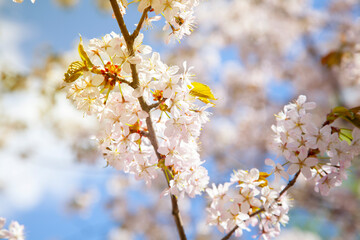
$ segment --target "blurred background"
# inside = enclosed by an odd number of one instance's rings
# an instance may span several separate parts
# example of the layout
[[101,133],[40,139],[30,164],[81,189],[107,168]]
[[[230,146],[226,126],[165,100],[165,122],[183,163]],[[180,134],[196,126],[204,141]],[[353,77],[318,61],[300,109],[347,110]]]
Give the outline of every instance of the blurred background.
[[[165,185],[161,178],[150,188],[128,176],[109,168],[98,152],[94,136],[97,130],[96,120],[85,116],[74,108],[59,87],[69,63],[79,58],[76,50],[80,33],[84,40],[99,38],[112,31],[120,33],[107,0],[60,0],[14,3],[10,0],[0,0],[0,216],[25,224],[27,239],[45,240],[98,239],[120,240],[125,239],[175,239],[176,233],[171,215],[170,199],[158,197]],[[286,104],[302,93],[318,105],[315,113],[319,125],[334,106],[356,107],[360,105],[360,2],[356,0],[203,0],[196,9],[197,23],[194,33],[179,42],[164,44],[167,34],[162,31],[164,20],[154,23],[153,29],[145,31],[145,43],[161,54],[166,63],[182,65],[183,61],[194,67],[197,81],[209,84],[218,100],[210,121],[203,130],[201,143],[202,155],[211,178],[210,182],[221,183],[228,180],[234,169],[249,169],[256,167],[264,171],[271,171],[264,164],[265,157],[277,158],[271,149],[272,135],[271,126],[275,121],[274,116]],[[329,196],[323,197],[316,193],[312,184],[301,180],[290,193],[294,200],[294,207],[290,213],[290,222],[278,239],[341,239],[349,240],[360,238],[360,158],[354,160],[348,180],[340,187],[332,190]],[[179,204],[189,239],[220,239],[223,235],[214,228],[206,227],[205,210],[207,203],[206,194],[194,199],[182,199]],[[124,18],[131,30],[140,17],[136,4],[131,4]],[[244,235],[241,239],[252,239],[256,231]]]

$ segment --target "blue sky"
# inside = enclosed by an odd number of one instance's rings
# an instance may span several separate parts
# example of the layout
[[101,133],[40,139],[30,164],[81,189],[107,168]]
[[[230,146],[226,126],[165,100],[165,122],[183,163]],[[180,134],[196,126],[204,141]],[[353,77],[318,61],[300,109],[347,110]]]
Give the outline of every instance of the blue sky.
[[[17,220],[26,226],[27,239],[34,239],[38,240],[47,239],[104,239],[108,232],[114,225],[104,207],[109,199],[105,186],[107,180],[114,171],[110,169],[105,169],[101,166],[92,167],[80,166],[72,169],[71,165],[59,162],[60,167],[39,165],[36,163],[30,168],[35,178],[27,182],[37,182],[41,185],[48,185],[43,181],[51,181],[55,179],[38,178],[45,172],[55,177],[59,183],[36,191],[40,196],[34,200],[35,206],[30,208],[13,206],[2,196],[0,202],[1,216],[8,218],[8,221]],[[79,41],[79,34],[88,39],[101,36],[112,31],[118,32],[118,27],[116,21],[112,19],[111,14],[99,11],[92,1],[82,1],[75,7],[71,9],[61,9],[52,1],[44,1],[38,0],[34,5],[29,1],[25,0],[23,4],[16,4],[9,0],[0,1],[0,27],[7,28],[2,30],[3,34],[16,34],[13,39],[15,44],[20,47],[19,54],[24,65],[22,69],[28,69],[41,63],[39,56],[44,56],[43,51],[59,53],[73,49]],[[77,188],[85,190],[92,186],[99,190],[99,198],[87,218],[74,214],[66,213],[65,208],[66,204],[72,191]],[[51,145],[53,152],[64,153],[66,147],[62,148],[58,142],[49,143],[52,139],[46,139],[49,135],[40,136]],[[136,21],[139,14],[127,14],[128,23]],[[52,157],[50,152],[43,152],[39,154],[45,158]],[[25,199],[30,197],[26,191],[18,196]],[[17,32],[4,22],[10,22],[15,24]],[[55,187],[60,186],[57,194],[56,189],[48,190]],[[30,179],[32,174],[27,172]],[[5,161],[5,157],[0,161]]]

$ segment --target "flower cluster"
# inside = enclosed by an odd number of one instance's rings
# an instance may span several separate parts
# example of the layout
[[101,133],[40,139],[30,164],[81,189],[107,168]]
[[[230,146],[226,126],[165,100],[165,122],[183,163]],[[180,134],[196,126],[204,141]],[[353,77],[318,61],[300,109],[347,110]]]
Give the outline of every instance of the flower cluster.
[[[269,160],[266,163],[275,167],[274,173],[279,179],[281,175],[286,178],[286,173],[292,175],[299,171],[307,179],[314,179],[316,183],[315,191],[320,191],[321,195],[327,195],[332,187],[339,186],[343,180],[347,178],[346,169],[350,167],[352,159],[360,153],[360,145],[359,141],[360,135],[360,131],[357,127],[354,130],[338,128],[326,121],[321,127],[316,126],[312,114],[306,111],[315,108],[315,103],[306,102],[306,97],[301,95],[295,102],[285,106],[284,111],[277,114],[277,125],[272,127],[276,135],[274,142],[274,146],[277,153],[285,158],[285,164],[276,164]],[[288,167],[285,173],[284,168],[287,164]]]
[[[285,194],[288,188],[292,186],[300,174],[307,179],[314,179],[316,183],[315,190],[324,195],[328,194],[331,188],[339,185],[346,177],[346,170],[351,164],[352,159],[360,153],[360,131],[357,127],[353,131],[346,129],[353,134],[345,134],[343,129],[335,128],[328,119],[320,128],[314,124],[313,116],[307,111],[315,108],[315,103],[306,102],[306,97],[301,95],[296,101],[285,106],[283,111],[277,115],[277,124],[271,127],[275,133],[274,146],[279,155],[283,156],[286,162],[284,164],[276,163],[270,159],[266,159],[265,163],[273,167],[271,174],[263,173],[255,169],[249,171],[239,170],[233,173],[230,181],[217,187],[214,184],[212,189],[208,188],[207,192],[212,201],[208,210],[208,224],[217,226],[221,232],[229,232],[235,228],[235,234],[241,237],[243,230],[248,230],[249,226],[259,225],[261,238],[267,239],[278,236],[280,232],[280,224],[286,224],[289,219],[288,214],[289,204]],[[282,178],[289,181],[289,175],[296,174],[292,181],[278,190],[268,186],[267,178],[271,175],[275,175],[275,183]],[[347,141],[342,139],[347,136]]]
[[[217,188],[213,183],[213,187],[206,190],[212,201],[210,207],[207,209],[208,213],[208,224],[212,225],[216,225],[221,232],[228,232],[236,226],[235,236],[241,236],[244,230],[250,230],[249,227],[259,225],[262,237],[272,237],[277,236],[280,232],[280,224],[286,224],[289,219],[287,214],[289,209],[289,202],[285,195],[279,196],[279,192],[269,187],[266,178],[270,175],[260,172],[256,169],[251,169],[250,171],[238,170],[231,177],[230,182],[226,182],[224,185],[220,184]],[[261,213],[260,218],[256,217],[257,213]]]
[[[153,10],[157,15],[161,14],[166,19],[166,24],[163,29],[164,31],[171,30],[171,32],[167,41],[169,41],[171,37],[178,39],[182,39],[184,35],[190,35],[193,30],[195,22],[194,12],[194,8],[199,4],[199,0],[139,0],[138,11],[143,12],[147,8],[151,6]],[[159,16],[154,16],[156,17],[146,19],[146,23],[151,24],[151,21],[156,21],[160,19]],[[121,0],[122,6],[127,6],[127,0]]]
[[6,219],[4,218],[0,218],[0,237],[1,239],[18,240],[23,240],[25,239],[24,234],[24,226],[19,224],[17,221],[12,221],[9,226],[8,230],[3,228],[6,222]]
[[[208,121],[209,113],[205,111],[210,105],[200,107],[195,104],[196,97],[191,92],[195,90],[190,79],[191,73],[184,62],[184,72],[179,72],[179,66],[168,66],[160,60],[160,55],[154,51],[150,57],[151,48],[142,44],[143,35],[141,34],[135,39],[134,48],[135,55],[131,56],[128,51],[123,37],[113,33],[103,37],[103,39],[91,39],[87,51],[89,69],[84,70],[81,77],[74,81],[66,84],[68,88],[68,96],[78,108],[87,114],[97,116],[101,126],[101,131],[97,138],[104,156],[108,164],[119,170],[129,173],[135,174],[137,179],[144,179],[148,185],[157,176],[161,168],[167,175],[170,187],[165,193],[171,192],[172,194],[181,195],[185,193],[192,197],[201,193],[207,185],[209,180],[206,169],[202,165],[198,151],[198,140],[202,124]],[[138,80],[133,79],[131,68],[136,67],[138,75]]]

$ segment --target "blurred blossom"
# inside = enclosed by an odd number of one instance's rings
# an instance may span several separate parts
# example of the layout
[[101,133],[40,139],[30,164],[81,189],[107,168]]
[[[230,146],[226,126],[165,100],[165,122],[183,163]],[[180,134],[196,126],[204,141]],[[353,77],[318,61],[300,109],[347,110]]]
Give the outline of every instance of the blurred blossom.
[[74,7],[77,3],[78,5],[79,0],[56,0],[54,1],[62,7],[68,8],[70,7]]
[[111,229],[108,235],[108,240],[121,240],[126,239],[130,240],[135,238],[134,237],[132,233],[124,229],[118,228],[115,228]]
[[0,21],[0,72],[6,70],[10,70],[18,72],[24,71],[26,69],[25,64],[24,54],[20,51],[20,44],[29,37],[30,31],[26,26],[6,19],[1,18]]
[[288,239],[295,240],[305,240],[303,239],[310,240],[321,240],[321,237],[314,233],[310,232],[303,231],[299,229],[294,228],[292,229],[285,230],[276,238],[279,240],[290,240]]
[[89,189],[85,191],[79,191],[72,194],[72,198],[68,203],[68,208],[69,210],[81,213],[83,215],[89,215],[90,208],[94,205],[94,203],[98,201],[99,195],[97,189]]
[[125,194],[126,193],[125,189],[129,187],[130,187],[130,182],[128,177],[123,175],[118,174],[109,179],[109,180],[107,183],[107,190],[109,193],[110,194],[114,196],[121,196]]

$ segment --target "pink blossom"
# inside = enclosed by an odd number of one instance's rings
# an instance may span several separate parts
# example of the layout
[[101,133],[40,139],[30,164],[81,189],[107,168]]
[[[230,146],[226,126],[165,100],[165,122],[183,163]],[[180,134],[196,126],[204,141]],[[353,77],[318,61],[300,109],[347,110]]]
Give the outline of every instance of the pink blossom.
[[301,147],[298,156],[295,156],[289,159],[289,161],[291,164],[288,169],[288,172],[291,176],[300,170],[303,175],[308,179],[312,177],[311,168],[312,167],[316,165],[318,161],[317,159],[312,157],[308,157],[308,149],[304,147]]

